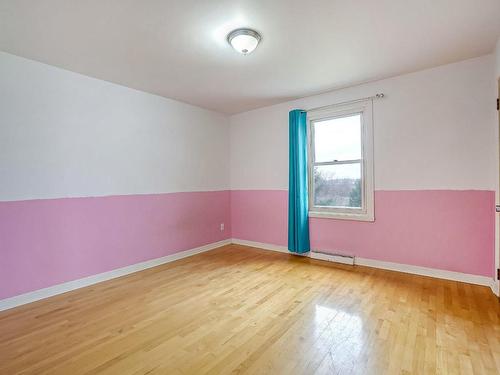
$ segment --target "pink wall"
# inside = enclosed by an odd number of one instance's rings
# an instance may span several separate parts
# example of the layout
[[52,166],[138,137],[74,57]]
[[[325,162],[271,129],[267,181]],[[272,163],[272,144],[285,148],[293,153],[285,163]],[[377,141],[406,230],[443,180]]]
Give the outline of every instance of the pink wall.
[[[226,239],[231,237],[229,191],[197,192],[145,195],[131,195],[89,198],[72,198],[0,202],[0,299],[39,289],[182,251]],[[225,232],[220,232],[220,223],[225,223]]]
[[[5,298],[171,254],[232,237],[247,240],[287,246],[287,190],[237,190],[227,191],[115,196],[92,198],[72,198],[0,202],[0,299]],[[487,276],[492,276],[494,267],[494,191],[419,190],[415,191],[376,191],[375,196],[375,211],[376,219],[375,223],[322,219],[310,219],[311,244],[314,249],[352,254],[360,257]],[[220,223],[225,223],[225,232],[219,231]]]
[[288,192],[280,190],[233,190],[231,193],[231,211],[232,233],[233,238],[260,242],[285,246],[287,245],[287,233],[288,223],[287,219],[288,205]]
[[[494,268],[494,211],[495,193],[491,191],[469,190],[420,190],[414,191],[403,190],[399,191],[375,191],[375,223],[313,218],[310,220],[311,248],[354,255],[359,257],[427,267],[492,277]],[[287,190],[238,190],[231,193],[232,234],[234,238],[286,246],[287,242]]]

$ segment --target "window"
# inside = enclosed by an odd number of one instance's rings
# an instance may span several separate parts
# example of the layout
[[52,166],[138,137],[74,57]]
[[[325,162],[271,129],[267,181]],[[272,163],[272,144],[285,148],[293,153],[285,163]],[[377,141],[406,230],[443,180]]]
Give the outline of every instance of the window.
[[328,109],[308,111],[309,151],[309,217],[328,217],[342,219],[374,221],[373,186],[373,143],[372,104],[370,100],[354,104],[332,107]]

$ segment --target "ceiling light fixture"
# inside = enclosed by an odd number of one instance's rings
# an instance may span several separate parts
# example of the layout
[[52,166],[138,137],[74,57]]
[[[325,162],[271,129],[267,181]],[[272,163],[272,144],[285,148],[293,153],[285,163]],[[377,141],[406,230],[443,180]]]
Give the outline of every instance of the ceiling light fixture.
[[256,31],[251,29],[243,28],[234,30],[228,34],[227,39],[229,43],[235,50],[244,55],[250,54],[257,46],[262,39],[261,35]]

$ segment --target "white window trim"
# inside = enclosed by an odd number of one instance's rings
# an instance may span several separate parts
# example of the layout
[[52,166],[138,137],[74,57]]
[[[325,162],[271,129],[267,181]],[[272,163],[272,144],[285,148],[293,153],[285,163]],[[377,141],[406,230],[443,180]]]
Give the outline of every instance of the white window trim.
[[[353,103],[329,107],[318,110],[308,111],[307,115],[308,145],[308,165],[309,213],[309,217],[339,219],[344,220],[371,221],[375,221],[374,210],[374,165],[373,161],[374,157],[373,148],[373,104],[371,99]],[[363,174],[363,179],[362,190],[364,206],[362,209],[339,208],[329,207],[318,207],[313,205],[313,193],[314,189],[313,174],[313,149],[314,145],[313,128],[313,124],[315,121],[344,116],[361,113],[361,131],[362,137],[361,144],[362,152],[361,163]]]

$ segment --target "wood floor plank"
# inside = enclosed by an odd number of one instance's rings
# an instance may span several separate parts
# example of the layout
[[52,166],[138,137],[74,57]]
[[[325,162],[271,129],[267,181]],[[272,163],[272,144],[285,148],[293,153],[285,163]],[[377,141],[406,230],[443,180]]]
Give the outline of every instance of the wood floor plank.
[[232,373],[267,374],[500,374],[500,306],[497,298],[485,287],[357,266],[340,265],[236,245],[229,245],[215,250],[6,311],[0,313],[0,374],[227,374]]

